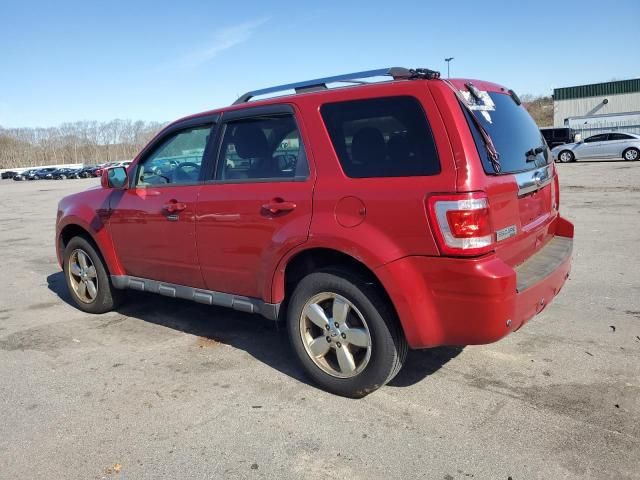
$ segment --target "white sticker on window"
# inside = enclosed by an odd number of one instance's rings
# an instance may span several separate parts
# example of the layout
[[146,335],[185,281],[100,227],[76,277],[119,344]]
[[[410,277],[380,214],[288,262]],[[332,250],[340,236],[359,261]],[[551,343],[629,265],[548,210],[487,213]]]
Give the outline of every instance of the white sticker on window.
[[487,91],[476,90],[480,98],[478,99],[471,94],[471,92],[462,90],[460,92],[470,109],[473,110],[479,111],[483,117],[488,123],[492,123],[492,119],[489,113],[491,111],[495,111],[495,104],[489,95]]
[[460,92],[467,104],[471,110],[488,111],[495,111],[495,104],[489,95],[488,92],[479,90],[477,91],[481,99],[477,100],[474,96],[473,97],[469,91],[464,90]]

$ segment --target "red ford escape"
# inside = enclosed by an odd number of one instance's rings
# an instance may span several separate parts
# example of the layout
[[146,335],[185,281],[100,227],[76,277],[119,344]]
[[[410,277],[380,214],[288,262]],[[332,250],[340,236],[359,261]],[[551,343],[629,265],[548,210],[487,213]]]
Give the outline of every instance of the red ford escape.
[[491,343],[513,332],[546,307],[562,287],[570,272],[573,225],[560,215],[558,175],[542,135],[513,90],[484,81],[458,79],[447,81],[431,70],[394,68],[355,73],[269,88],[244,94],[230,107],[191,116],[170,124],[145,147],[127,170],[119,166],[105,171],[101,187],[63,198],[57,210],[56,249],[72,297],[79,308],[92,314],[113,310],[122,299],[124,289],[150,292],[260,314],[272,320],[286,320],[292,348],[308,376],[324,389],[348,397],[362,397],[390,381],[402,367],[408,349]]

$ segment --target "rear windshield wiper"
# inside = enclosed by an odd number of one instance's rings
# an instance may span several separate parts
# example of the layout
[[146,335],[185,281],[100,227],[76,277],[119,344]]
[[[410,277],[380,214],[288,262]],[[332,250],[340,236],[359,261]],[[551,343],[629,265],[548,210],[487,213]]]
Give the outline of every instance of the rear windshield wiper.
[[[482,139],[486,149],[488,157],[496,173],[501,173],[502,169],[499,159],[500,155],[495,146],[490,136],[464,98],[454,85],[447,80],[443,80],[453,91],[464,109],[468,113],[480,135]],[[472,96],[478,100],[480,99],[479,91],[471,84],[466,84]]]
[[547,149],[543,146],[538,146],[540,147],[536,147],[529,150],[525,153],[527,162],[535,161],[536,157]]

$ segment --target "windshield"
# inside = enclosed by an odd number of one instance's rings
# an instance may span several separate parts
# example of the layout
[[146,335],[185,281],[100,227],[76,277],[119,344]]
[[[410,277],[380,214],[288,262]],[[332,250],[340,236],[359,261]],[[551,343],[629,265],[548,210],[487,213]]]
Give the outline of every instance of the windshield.
[[[494,145],[499,154],[499,162],[501,166],[501,173],[512,173],[529,170],[548,164],[550,160],[549,152],[543,137],[537,125],[523,106],[517,104],[509,94],[490,92],[488,94],[494,105],[488,109],[480,110],[473,110],[474,115],[492,139]],[[487,150],[480,134],[472,121],[467,118],[471,130],[486,173],[495,174],[496,172],[487,154]],[[470,115],[464,108],[465,115]]]

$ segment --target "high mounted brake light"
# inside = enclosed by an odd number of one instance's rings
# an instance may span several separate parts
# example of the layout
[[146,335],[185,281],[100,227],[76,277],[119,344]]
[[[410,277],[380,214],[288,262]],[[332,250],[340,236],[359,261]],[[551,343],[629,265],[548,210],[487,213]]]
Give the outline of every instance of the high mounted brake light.
[[442,254],[458,256],[480,255],[492,251],[495,241],[495,236],[490,220],[488,200],[485,193],[475,192],[466,194],[446,195],[432,195],[427,200],[427,207],[440,249]]

